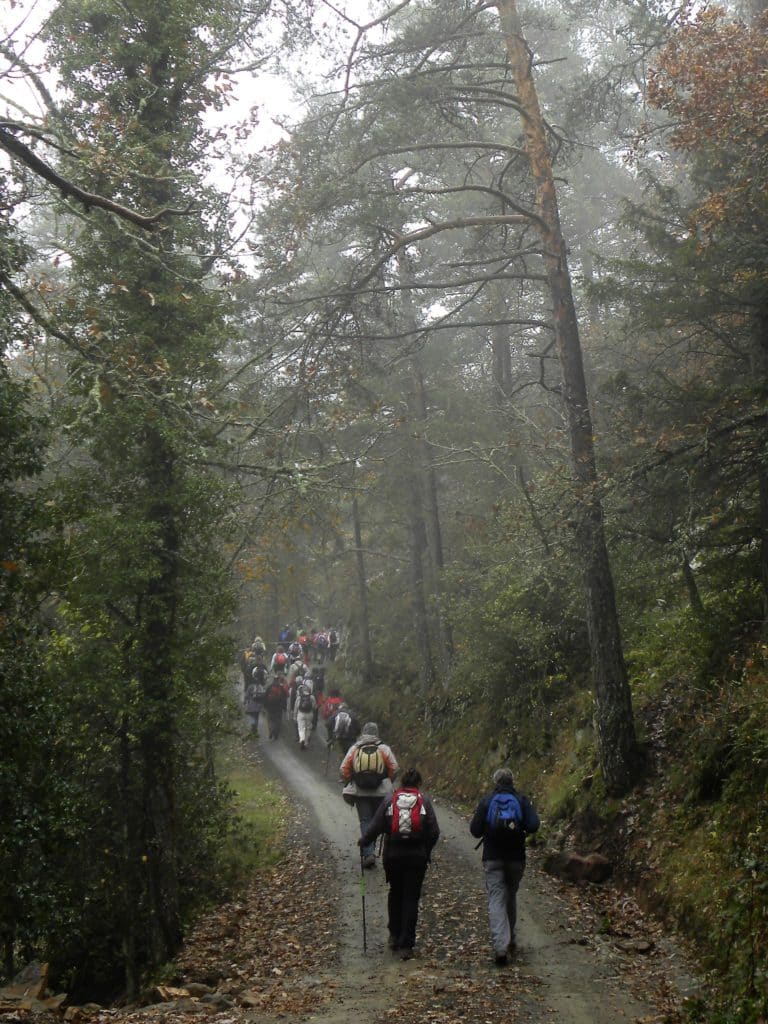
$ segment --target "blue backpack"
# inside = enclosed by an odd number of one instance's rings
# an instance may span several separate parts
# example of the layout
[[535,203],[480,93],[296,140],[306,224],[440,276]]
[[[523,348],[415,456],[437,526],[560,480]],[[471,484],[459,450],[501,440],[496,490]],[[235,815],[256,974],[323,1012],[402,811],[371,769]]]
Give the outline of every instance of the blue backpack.
[[499,792],[494,794],[490,801],[486,815],[486,834],[496,840],[503,840],[509,838],[516,831],[523,833],[523,812],[520,800],[516,795],[510,792]]

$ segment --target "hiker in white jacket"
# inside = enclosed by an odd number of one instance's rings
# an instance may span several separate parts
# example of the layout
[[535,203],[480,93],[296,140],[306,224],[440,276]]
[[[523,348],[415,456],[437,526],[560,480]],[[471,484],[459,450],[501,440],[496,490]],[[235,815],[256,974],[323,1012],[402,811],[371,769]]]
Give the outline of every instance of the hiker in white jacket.
[[311,678],[306,677],[297,681],[294,709],[294,713],[298,734],[300,749],[306,750],[310,740],[314,722],[314,717],[317,706],[316,698],[313,693],[313,686]]

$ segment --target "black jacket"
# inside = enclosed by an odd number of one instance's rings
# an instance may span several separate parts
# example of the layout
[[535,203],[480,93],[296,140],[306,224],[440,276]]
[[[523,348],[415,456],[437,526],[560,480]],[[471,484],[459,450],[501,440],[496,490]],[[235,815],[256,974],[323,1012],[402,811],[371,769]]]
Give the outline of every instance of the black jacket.
[[421,791],[425,815],[422,834],[417,838],[400,840],[390,835],[392,817],[391,809],[394,796],[383,799],[361,839],[360,846],[366,845],[374,841],[380,834],[384,834],[383,860],[385,864],[394,860],[430,860],[432,850],[439,838],[440,832],[434,808],[429,797]]
[[[483,839],[483,861],[496,860],[526,861],[525,840],[526,835],[536,832],[540,824],[540,820],[529,799],[518,793],[514,788],[506,786],[497,786],[493,791],[482,798],[475,810],[470,823],[470,832],[474,837]],[[509,792],[517,796],[521,806],[523,817],[522,828],[514,831],[509,837],[502,842],[496,840],[486,834],[486,816],[491,799],[497,792]]]

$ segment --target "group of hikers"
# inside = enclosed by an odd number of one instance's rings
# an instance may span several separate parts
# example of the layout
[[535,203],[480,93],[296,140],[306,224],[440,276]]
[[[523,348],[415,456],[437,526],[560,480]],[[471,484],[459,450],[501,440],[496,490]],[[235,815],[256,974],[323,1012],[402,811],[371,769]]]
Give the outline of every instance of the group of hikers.
[[325,661],[334,662],[336,658],[340,644],[340,637],[339,630],[334,627],[329,626],[319,629],[309,627],[302,630],[287,623],[278,632],[278,643],[287,649],[300,647],[303,656],[308,662],[309,658],[322,665]]
[[318,659],[310,644],[305,651],[299,641],[279,642],[267,666],[267,646],[258,635],[241,655],[241,669],[243,676],[243,707],[250,724],[250,735],[258,738],[260,717],[263,711],[267,718],[269,739],[276,740],[280,735],[283,721],[286,717],[294,723],[296,738],[301,750],[308,749],[312,735],[322,718],[329,747],[337,742],[345,751],[348,745],[359,733],[358,721],[337,688],[330,688],[326,695],[324,656]]
[[[388,886],[388,945],[406,960],[413,956],[423,881],[441,830],[430,797],[421,789],[422,777],[418,769],[409,767],[399,776],[399,765],[391,748],[380,739],[377,723],[367,722],[340,764],[344,799],[356,807],[360,826],[361,871],[376,866],[375,843],[382,836],[382,864]],[[525,867],[525,838],[539,829],[539,818],[530,800],[515,790],[512,770],[503,766],[493,774],[493,789],[480,799],[469,824],[470,833],[480,841],[495,965],[505,966],[516,947],[517,894]]]
[[[422,886],[440,831],[433,803],[421,788],[422,776],[415,766],[402,771],[390,746],[382,741],[377,724],[370,721],[361,725],[335,686],[325,693],[325,657],[318,659],[311,644],[305,650],[300,641],[281,636],[274,654],[266,666],[266,644],[257,636],[241,657],[244,688],[244,710],[256,735],[261,710],[267,714],[270,739],[278,739],[282,720],[286,715],[294,721],[299,749],[306,750],[320,719],[324,722],[329,755],[335,746],[343,757],[339,767],[345,801],[355,807],[359,819],[360,873],[376,868],[376,841],[381,837],[381,860],[387,885],[388,946],[406,960],[413,956]],[[513,772],[505,766],[494,771],[491,789],[477,804],[468,827],[481,846],[494,963],[505,966],[516,945],[517,894],[526,865],[525,839],[539,828],[539,818],[530,800],[515,790]]]

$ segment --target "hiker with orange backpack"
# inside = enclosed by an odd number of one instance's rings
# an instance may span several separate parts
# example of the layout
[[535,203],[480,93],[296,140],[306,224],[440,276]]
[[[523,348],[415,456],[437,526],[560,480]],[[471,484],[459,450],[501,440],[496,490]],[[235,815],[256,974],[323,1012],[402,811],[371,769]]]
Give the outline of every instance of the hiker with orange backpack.
[[420,791],[421,775],[417,769],[408,769],[403,775],[399,786],[388,800],[383,801],[374,817],[358,841],[361,850],[380,835],[384,836],[382,861],[388,888],[388,923],[390,948],[401,953],[403,960],[413,957],[420,897],[426,871],[431,859],[431,853],[441,833],[430,797]]
[[[356,807],[362,835],[365,831],[379,808],[393,793],[393,781],[399,769],[398,763],[390,747],[380,739],[377,723],[367,722],[363,727],[362,733],[354,744],[349,748],[340,765],[340,771],[344,786],[342,793],[344,801]],[[372,840],[362,847],[362,867],[374,868],[376,864],[374,844]]]

